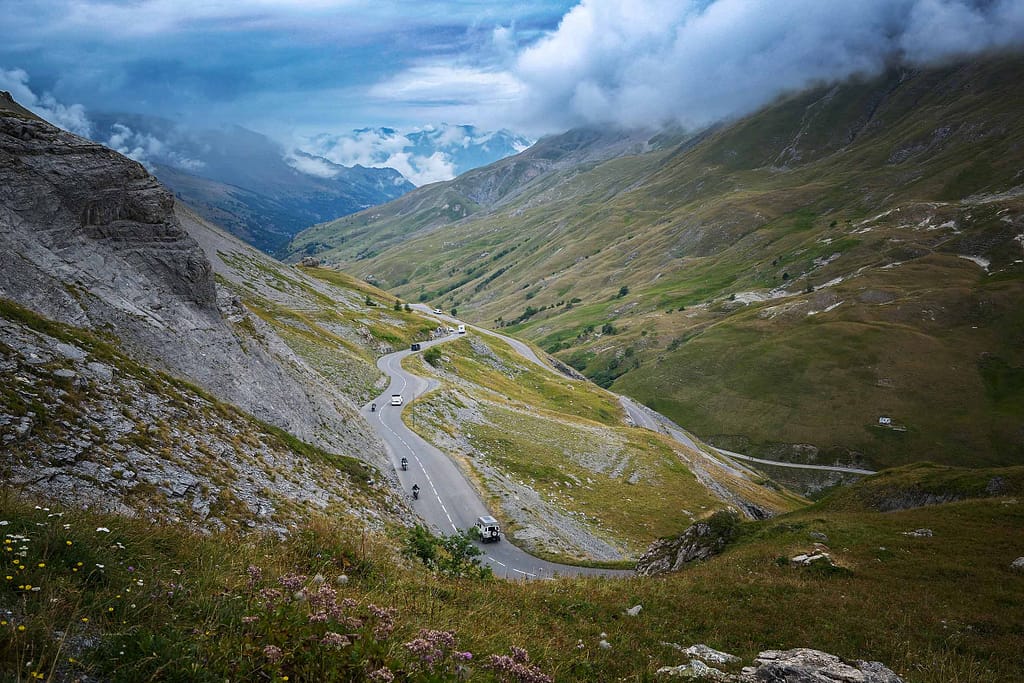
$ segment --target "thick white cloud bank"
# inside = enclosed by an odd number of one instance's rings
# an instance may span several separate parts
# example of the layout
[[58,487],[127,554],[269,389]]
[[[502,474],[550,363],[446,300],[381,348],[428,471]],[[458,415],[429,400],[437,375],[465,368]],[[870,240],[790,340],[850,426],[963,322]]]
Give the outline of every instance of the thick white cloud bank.
[[860,75],[871,76],[892,65],[920,66],[992,51],[1024,48],[1024,0],[583,0],[565,14],[556,29],[534,39],[520,42],[513,26],[496,29],[474,68],[419,64],[376,84],[370,94],[400,107],[410,100],[441,110],[457,102],[459,112],[474,111],[473,120],[490,127],[506,127],[536,135],[588,124],[616,124],[629,127],[680,123],[694,128],[752,111],[784,93]]
[[523,120],[559,121],[563,127],[584,123],[616,123],[629,126],[675,122],[697,126],[751,111],[785,92],[861,74],[875,74],[891,63],[920,65],[1024,44],[1024,0],[772,0],[584,0],[565,15],[556,31],[521,51],[510,68],[523,87]]

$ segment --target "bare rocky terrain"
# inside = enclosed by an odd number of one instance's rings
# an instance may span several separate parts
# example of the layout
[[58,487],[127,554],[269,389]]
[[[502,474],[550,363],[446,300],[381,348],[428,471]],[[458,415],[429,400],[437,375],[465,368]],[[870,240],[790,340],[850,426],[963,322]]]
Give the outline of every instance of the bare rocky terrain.
[[5,480],[26,494],[74,502],[80,506],[208,530],[256,529],[284,534],[314,511],[340,511],[378,530],[409,515],[403,501],[387,487],[374,486],[375,472],[355,459],[338,457],[311,449],[296,449],[294,442],[245,414],[169,376],[146,369],[106,344],[68,327],[0,317],[0,374],[11,379],[0,404],[0,440]]
[[134,358],[192,381],[207,391],[300,438],[335,452],[355,454],[370,462],[383,463],[383,450],[347,396],[324,385],[272,331],[252,318],[229,296],[218,292],[211,260],[175,215],[173,197],[142,166],[103,147],[8,109],[0,112],[0,295],[51,319],[94,331],[115,330],[119,340]]

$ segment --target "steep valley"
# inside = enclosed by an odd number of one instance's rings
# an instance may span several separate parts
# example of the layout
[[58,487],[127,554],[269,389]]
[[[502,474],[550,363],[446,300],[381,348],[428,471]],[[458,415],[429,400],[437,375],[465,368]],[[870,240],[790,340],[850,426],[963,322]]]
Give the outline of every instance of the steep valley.
[[[1024,433],[1021,150],[1021,61],[1007,58],[798,93],[745,120],[699,132],[575,131],[543,140],[525,153],[299,235],[289,266],[222,230],[160,185],[142,166],[0,99],[0,631],[0,680],[502,681],[661,680],[796,681],[791,657],[843,672],[825,680],[925,683],[1010,681],[1022,676]],[[395,465],[398,454],[369,421],[369,403],[392,392],[382,362],[397,358],[428,387],[390,414],[443,452],[502,524],[502,537],[540,558],[617,574],[500,581],[478,562],[488,545],[425,527]],[[756,471],[706,443],[771,458],[894,467],[826,491],[781,468]],[[447,331],[459,320],[405,303],[419,300],[528,340],[537,355],[483,330]],[[662,422],[645,429],[607,388],[634,396],[707,440]],[[810,502],[778,483],[784,479],[820,498]]]
[[525,336],[597,382],[638,399],[721,447],[775,459],[884,466],[924,460],[954,464],[1016,464],[1024,454],[1021,321],[1024,266],[1021,176],[1024,129],[1020,128],[1022,59],[1005,56],[929,69],[901,70],[792,95],[744,119],[689,135],[680,131],[623,133],[579,131],[542,140],[524,153],[444,184],[423,188],[387,205],[305,231],[292,242],[295,253],[311,253],[408,298],[459,310],[460,315]]

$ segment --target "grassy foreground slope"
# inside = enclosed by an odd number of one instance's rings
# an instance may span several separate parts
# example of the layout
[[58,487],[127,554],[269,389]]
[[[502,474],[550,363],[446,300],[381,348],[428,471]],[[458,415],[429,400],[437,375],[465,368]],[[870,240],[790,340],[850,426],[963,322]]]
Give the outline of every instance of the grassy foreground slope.
[[[569,136],[541,141],[528,153],[491,168],[490,185],[478,174],[413,193],[420,208],[453,206],[447,192],[478,197],[471,212],[417,223],[407,204],[390,204],[311,232],[347,269],[406,296],[457,309],[461,315],[524,335],[602,384],[636,397],[720,446],[775,458],[859,462],[878,467],[925,459],[948,463],[1012,464],[1024,459],[1024,348],[1020,343],[1024,290],[1024,194],[1019,173],[1024,156],[1023,94],[1024,59],[1006,56],[934,69],[893,71],[873,80],[854,81],[794,95],[740,121],[691,137],[675,134],[648,135],[637,149],[621,143],[611,158],[583,154],[579,148],[608,142]],[[377,254],[356,247],[378,228],[397,231]],[[512,176],[512,167],[521,169],[516,186],[498,197],[480,190]],[[896,428],[878,429],[878,417],[890,417]]]
[[[687,658],[671,646],[701,642],[749,659],[762,649],[809,646],[847,657],[883,661],[911,683],[978,683],[1019,680],[1024,673],[1019,615],[1024,608],[1024,576],[1008,566],[1022,552],[1019,533],[1024,517],[1021,467],[970,474],[1001,482],[999,490],[938,505],[881,514],[845,497],[744,527],[738,540],[721,555],[672,575],[630,580],[564,579],[527,583],[446,579],[410,564],[394,551],[395,540],[362,532],[339,518],[312,520],[283,545],[276,537],[219,533],[203,537],[179,528],[90,512],[48,508],[45,501],[0,494],[0,521],[13,552],[3,552],[4,570],[13,578],[0,585],[0,672],[7,679],[67,679],[84,676],[106,680],[365,680],[384,667],[399,680],[513,680],[488,667],[491,654],[507,654],[512,646],[527,649],[533,666],[556,680],[651,680],[658,667],[682,664]],[[809,533],[825,534],[839,568],[826,570],[791,566],[788,558],[813,546]],[[954,493],[962,471],[927,469],[926,476]],[[412,643],[418,637],[445,642],[428,663]],[[846,493],[869,496],[878,488],[871,477]],[[916,487],[915,469],[895,474],[909,488]],[[904,535],[921,527],[933,530],[933,536]],[[633,618],[623,612],[639,603],[643,609]]]

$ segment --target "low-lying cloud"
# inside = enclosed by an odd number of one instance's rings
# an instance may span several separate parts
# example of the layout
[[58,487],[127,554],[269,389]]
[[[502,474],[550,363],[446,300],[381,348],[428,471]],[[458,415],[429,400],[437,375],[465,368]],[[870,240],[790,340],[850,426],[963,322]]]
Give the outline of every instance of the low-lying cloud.
[[151,170],[154,163],[162,163],[191,172],[199,171],[204,164],[177,151],[165,141],[150,133],[137,131],[122,122],[113,123],[105,134],[96,127],[82,104],[66,104],[59,102],[49,91],[38,96],[29,85],[30,77],[24,69],[0,69],[0,90],[7,90],[18,103],[58,127],[81,136],[93,139],[127,157],[139,162]]
[[7,70],[0,67],[0,90],[7,90],[18,103],[50,122],[68,131],[84,137],[89,137],[92,132],[92,126],[86,114],[85,108],[81,104],[65,105],[57,101],[52,94],[45,92],[38,96],[29,85],[30,76],[24,69],[15,69]]
[[196,172],[203,168],[204,163],[186,156],[169,147],[167,143],[150,133],[136,131],[122,123],[114,123],[111,127],[111,133],[108,139],[100,141],[105,145],[125,156],[139,162],[151,170],[154,163],[161,163],[192,172]]
[[856,2],[824,2],[820,0],[778,0],[771,2],[732,0],[584,0],[564,16],[557,30],[521,51],[509,69],[523,85],[522,120],[572,125],[610,122],[631,126],[676,122],[698,126],[751,111],[783,93],[860,74],[876,74],[892,63],[919,65],[1001,49],[1020,47],[1024,41],[1024,0],[860,0]]
[[[405,132],[387,128],[363,129],[345,135],[320,134],[299,142],[298,149],[309,155],[322,158],[341,166],[359,166],[395,169],[417,186],[450,179],[471,168],[483,165],[527,148],[530,141],[505,131],[481,132],[470,126],[441,125],[424,127]],[[306,172],[316,171],[310,159],[300,159],[292,165]]]

